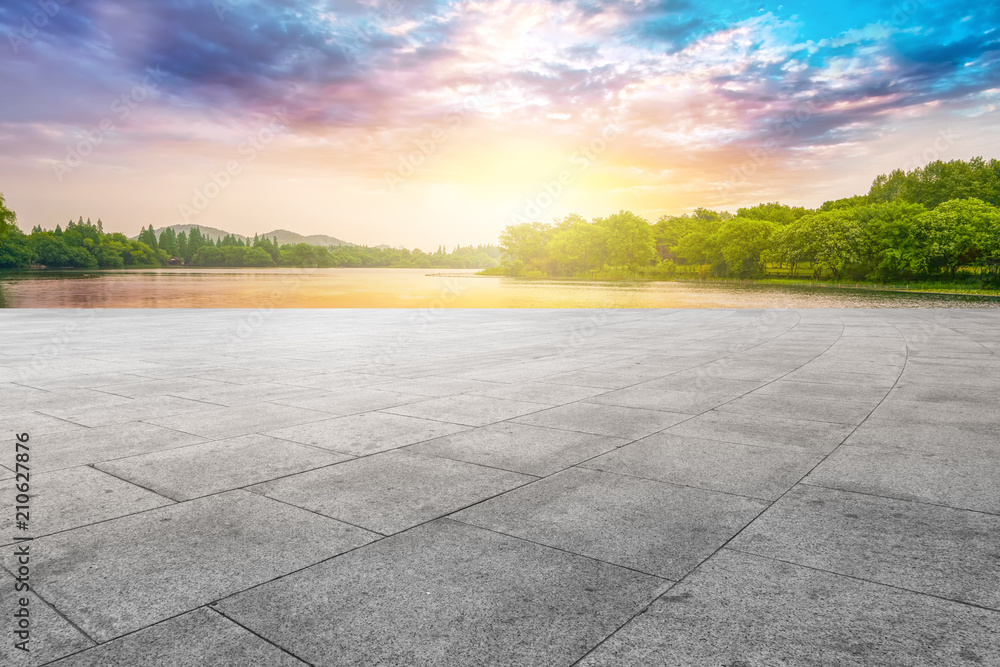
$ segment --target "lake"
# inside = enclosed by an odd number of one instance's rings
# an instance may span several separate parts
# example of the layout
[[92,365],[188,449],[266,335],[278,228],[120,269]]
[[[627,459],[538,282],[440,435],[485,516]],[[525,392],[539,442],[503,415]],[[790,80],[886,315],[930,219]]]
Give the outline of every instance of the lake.
[[942,295],[868,290],[764,285],[530,280],[476,276],[474,270],[396,269],[163,269],[132,271],[40,271],[0,273],[0,307],[71,308],[598,308],[829,308],[1000,307],[999,297]]

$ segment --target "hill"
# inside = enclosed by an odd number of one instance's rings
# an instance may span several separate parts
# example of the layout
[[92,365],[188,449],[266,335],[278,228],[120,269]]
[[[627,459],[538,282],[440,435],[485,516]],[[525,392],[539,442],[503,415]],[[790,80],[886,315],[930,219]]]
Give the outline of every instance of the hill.
[[280,229],[262,234],[261,236],[269,238],[277,238],[279,245],[289,244],[294,245],[302,243],[318,246],[351,246],[355,245],[333,237],[325,235],[314,235],[306,236],[290,231]]

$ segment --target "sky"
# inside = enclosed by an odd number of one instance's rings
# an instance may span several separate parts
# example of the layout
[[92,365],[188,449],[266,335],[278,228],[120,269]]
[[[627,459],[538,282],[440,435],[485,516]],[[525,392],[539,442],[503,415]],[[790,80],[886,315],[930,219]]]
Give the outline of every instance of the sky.
[[247,235],[282,228],[306,234],[328,234],[357,244],[435,248],[494,242],[504,226],[529,221],[550,222],[575,212],[589,219],[628,209],[652,220],[701,207],[730,210],[768,200],[815,207],[827,200],[863,193],[877,174],[942,160],[1000,156],[997,116],[1000,90],[1000,3],[963,0],[766,1],[668,0],[380,0],[18,0],[0,4],[0,190],[26,230],[39,223],[48,228],[78,217],[101,218],[107,230],[136,234],[143,225],[201,224]]

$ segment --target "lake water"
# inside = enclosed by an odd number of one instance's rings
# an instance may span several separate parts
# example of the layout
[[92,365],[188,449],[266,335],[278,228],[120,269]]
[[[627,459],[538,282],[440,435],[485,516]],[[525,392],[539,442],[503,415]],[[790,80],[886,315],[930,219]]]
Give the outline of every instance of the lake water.
[[759,285],[652,282],[544,281],[475,276],[475,271],[419,269],[164,269],[143,271],[35,272],[0,273],[0,307],[73,308],[436,308],[818,308],[1000,307],[1000,297],[956,296],[866,290]]

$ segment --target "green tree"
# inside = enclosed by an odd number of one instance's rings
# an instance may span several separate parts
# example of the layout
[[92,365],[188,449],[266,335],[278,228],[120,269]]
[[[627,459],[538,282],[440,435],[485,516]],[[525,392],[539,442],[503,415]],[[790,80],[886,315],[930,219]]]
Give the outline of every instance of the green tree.
[[1,244],[6,235],[16,228],[16,214],[6,206],[6,202],[2,193],[0,193],[0,242]]
[[630,212],[622,211],[607,218],[594,220],[596,224],[606,230],[606,261],[611,267],[626,267],[633,270],[650,266],[655,256],[655,249],[652,229],[648,221]]

